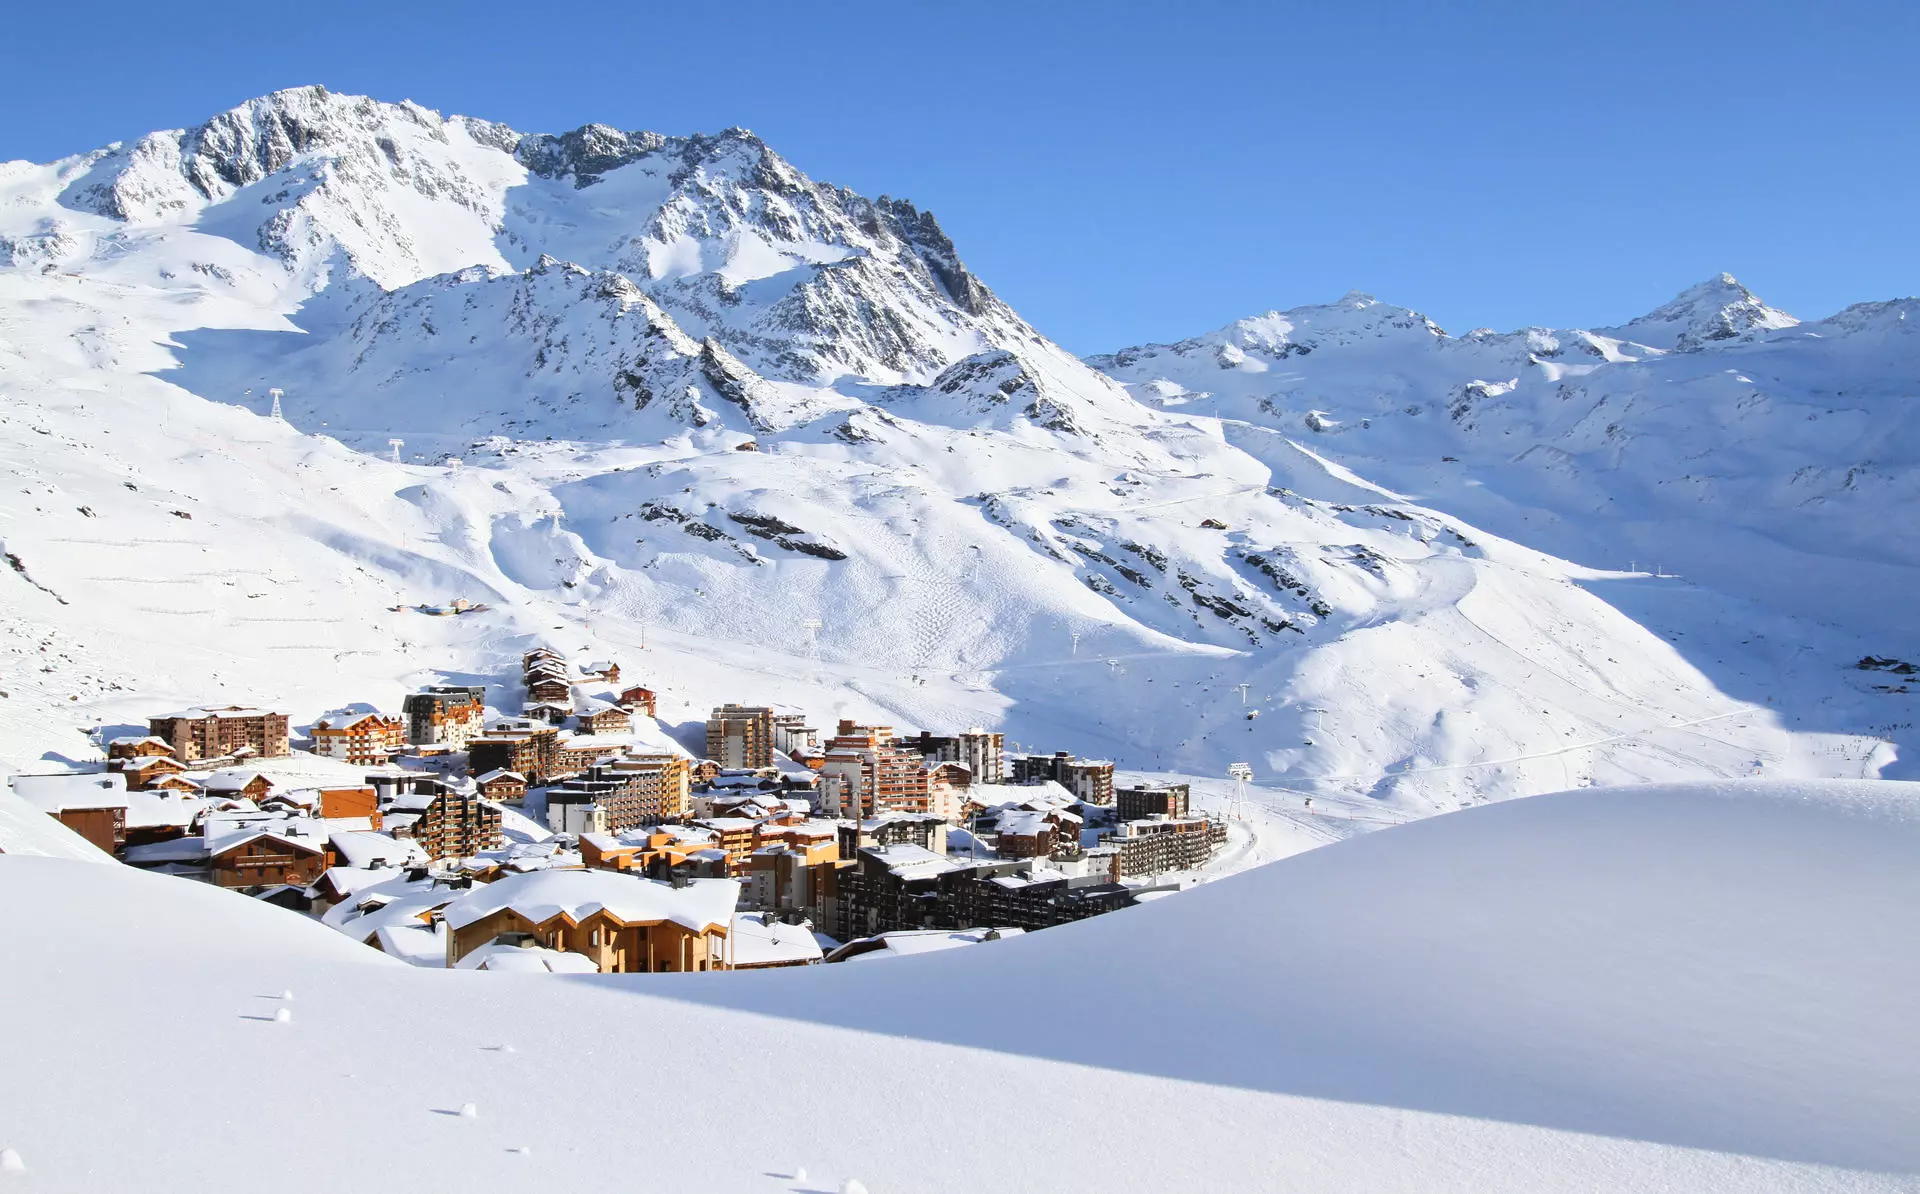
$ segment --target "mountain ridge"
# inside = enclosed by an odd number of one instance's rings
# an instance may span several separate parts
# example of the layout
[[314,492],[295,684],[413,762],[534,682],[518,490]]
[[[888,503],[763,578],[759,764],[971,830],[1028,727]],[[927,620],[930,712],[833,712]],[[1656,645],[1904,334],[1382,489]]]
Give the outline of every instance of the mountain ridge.
[[[1818,353],[1865,379],[1895,376],[1903,308],[1862,315],[1852,339],[1760,327],[1691,352],[1626,351],[1602,333],[1446,334],[1419,314],[1359,295],[1268,319],[1235,342],[1090,366],[1043,337],[972,276],[939,224],[915,205],[813,182],[743,130],[684,139],[594,126],[535,140],[483,121],[307,89],[242,105],[196,134],[156,134],[117,151],[1,170],[0,381],[17,399],[0,446],[23,480],[4,541],[52,596],[21,586],[8,690],[37,694],[0,711],[7,757],[32,757],[76,720],[135,721],[145,699],[194,704],[216,686],[244,700],[332,709],[435,668],[474,677],[511,708],[518,652],[558,632],[607,656],[644,656],[681,720],[742,696],[906,726],[987,724],[1143,769],[1212,772],[1247,757],[1268,783],[1421,812],[1582,783],[1746,774],[1760,758],[1790,774],[1861,774],[1893,759],[1883,700],[1841,661],[1907,650],[1883,621],[1766,606],[1749,577],[1698,590],[1691,613],[1651,607],[1609,502],[1647,500],[1586,458],[1618,449],[1604,416],[1559,395],[1636,368],[1714,369],[1732,353],[1783,352],[1796,411]],[[1907,484],[1903,465],[1853,475],[1853,442],[1834,438],[1802,488]],[[265,571],[298,600],[321,602],[334,629],[276,629],[267,587],[211,578]],[[1669,386],[1709,385],[1728,417],[1752,421],[1750,395],[1690,374],[1649,373],[1631,401],[1659,415]],[[1725,665],[1726,634],[1748,624],[1810,644],[1807,654]],[[427,631],[390,608],[482,594],[497,612]],[[60,693],[27,663],[48,642],[103,680]],[[218,650],[192,649],[176,632],[189,613],[229,620]],[[1632,477],[1665,493],[1692,467],[1662,454]],[[126,221],[66,202],[122,181]],[[110,645],[131,623],[162,646],[123,660]],[[1436,482],[1441,456],[1471,455],[1470,488]],[[1702,433],[1660,422],[1625,458]],[[1805,545],[1826,525],[1816,510],[1773,539]],[[1770,683],[1808,694],[1789,710],[1762,699]],[[266,419],[269,387],[283,389],[287,423]],[[286,666],[326,649],[335,673]],[[1848,600],[1878,599],[1894,581],[1879,577]],[[796,529],[767,540],[754,518]]]

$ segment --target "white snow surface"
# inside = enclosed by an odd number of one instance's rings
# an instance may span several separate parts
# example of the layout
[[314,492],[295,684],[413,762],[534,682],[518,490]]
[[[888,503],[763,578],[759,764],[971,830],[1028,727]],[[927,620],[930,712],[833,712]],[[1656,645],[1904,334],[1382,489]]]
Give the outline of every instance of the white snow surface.
[[[291,1166],[316,1188],[525,1188],[529,1147],[545,1184],[603,1181],[610,1155],[585,1122],[671,1122],[677,1147],[648,1151],[648,1182],[661,1188],[779,1192],[798,1161],[821,1189],[854,1175],[877,1190],[1912,1190],[1920,1164],[1910,1113],[1920,1102],[1920,1035],[1907,1006],[1920,971],[1911,943],[1920,924],[1920,786],[1896,783],[1729,782],[1573,792],[1493,805],[1363,836],[1122,913],[986,944],[869,966],[824,966],[741,974],[563,977],[411,969],[296,915],[186,880],[36,857],[0,857],[0,923],[14,954],[58,963],[0,968],[0,1002],[10,1017],[9,1070],[34,1079],[0,1084],[0,1123],[38,1190],[238,1190],[264,1165]],[[171,1096],[183,1066],[217,1063],[237,1071],[301,1075],[301,1097],[262,1098],[204,1147],[205,1102]],[[743,1133],[724,1109],[754,1091],[823,1089],[857,1130]],[[1177,1148],[1139,1147],[1124,1112],[1142,1106]],[[274,1023],[283,990],[300,991],[298,1018]],[[1036,990],[1072,1006],[1068,1017],[1035,1009]],[[368,1025],[410,1025],[405,1051]],[[674,1082],[634,1082],[671,1057]]]

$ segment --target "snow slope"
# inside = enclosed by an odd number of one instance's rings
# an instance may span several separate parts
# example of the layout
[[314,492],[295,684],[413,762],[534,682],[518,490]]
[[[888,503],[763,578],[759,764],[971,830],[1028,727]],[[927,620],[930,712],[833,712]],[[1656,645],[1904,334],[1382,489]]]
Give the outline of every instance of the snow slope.
[[[1920,1042],[1905,1004],[1914,983],[1920,788],[1904,784],[1723,783],[1567,793],[1438,817],[1309,853],[1132,911],[962,950],[858,966],[746,974],[584,978],[409,969],[294,915],[187,881],[48,859],[0,857],[0,923],[15,952],[59,964],[0,968],[0,1002],[13,1022],[9,1072],[37,1078],[0,1084],[0,1144],[22,1158],[21,1190],[238,1190],[267,1168],[325,1188],[387,1189],[429,1181],[485,1190],[609,1180],[649,1189],[831,1190],[853,1177],[874,1191],[1298,1189],[1521,1190],[1895,1190],[1920,1188],[1910,1109],[1920,1101]],[[178,1096],[184,1070],[273,1076],[231,1107]],[[780,1114],[791,1090],[807,1090],[826,1118]],[[743,1129],[743,1106],[771,1111]]]
[[[488,683],[497,707],[518,707],[516,655],[540,640],[620,660],[665,695],[665,730],[684,735],[712,703],[746,699],[921,729],[993,724],[1024,745],[1111,757],[1132,768],[1213,775],[1246,758],[1269,785],[1417,813],[1569,786],[1679,777],[1875,775],[1911,727],[1848,661],[1904,648],[1883,599],[1908,566],[1855,532],[1840,584],[1800,601],[1847,610],[1824,623],[1746,589],[1689,587],[1626,573],[1626,532],[1593,528],[1619,473],[1589,470],[1576,502],[1522,492],[1538,467],[1483,449],[1458,487],[1415,487],[1413,469],[1494,416],[1408,415],[1399,455],[1355,457],[1342,445],[1383,440],[1388,420],[1341,410],[1300,433],[1246,389],[1222,419],[1159,366],[1254,380],[1312,361],[1314,385],[1398,410],[1441,369],[1472,378],[1698,362],[1776,341],[1795,377],[1880,369],[1905,343],[1892,313],[1868,332],[1886,351],[1864,356],[1713,286],[1635,325],[1571,337],[1557,359],[1540,332],[1448,340],[1418,316],[1360,299],[1245,323],[1228,336],[1102,362],[1125,386],[1054,346],[990,294],[926,212],[810,180],[745,131],[682,138],[590,126],[553,137],[307,87],[253,100],[204,124],[44,165],[0,165],[0,445],[0,540],[11,559],[0,631],[0,758],[13,765],[91,758],[85,726],[138,725],[159,708],[219,698],[287,707],[298,723],[353,701],[392,705],[403,686],[441,679]],[[1731,489],[1693,537],[1749,568],[1806,567],[1806,558],[1743,551],[1752,493]],[[488,603],[488,614],[434,621],[388,607],[460,596]],[[1718,429],[1662,428],[1639,450],[1664,460]],[[1753,453],[1798,434],[1785,417],[1752,429]],[[1860,506],[1833,501],[1830,525],[1864,527]],[[1645,380],[1647,408],[1670,408],[1664,373]],[[287,423],[267,418],[269,386],[284,388]],[[1894,495],[1912,474],[1896,459],[1885,470]],[[1669,514],[1641,502],[1649,535]]]

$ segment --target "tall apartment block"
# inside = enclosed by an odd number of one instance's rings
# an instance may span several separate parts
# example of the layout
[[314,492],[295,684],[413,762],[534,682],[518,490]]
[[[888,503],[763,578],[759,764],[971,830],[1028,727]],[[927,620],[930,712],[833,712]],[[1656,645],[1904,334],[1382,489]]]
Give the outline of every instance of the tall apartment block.
[[775,712],[768,707],[745,707],[729,703],[714,709],[707,723],[707,756],[724,769],[757,768],[773,765]]
[[917,739],[902,739],[901,745],[918,751],[926,758],[941,762],[956,762],[968,767],[972,782],[996,784],[1005,782],[1004,735],[975,727],[956,735],[940,736],[923,730]]

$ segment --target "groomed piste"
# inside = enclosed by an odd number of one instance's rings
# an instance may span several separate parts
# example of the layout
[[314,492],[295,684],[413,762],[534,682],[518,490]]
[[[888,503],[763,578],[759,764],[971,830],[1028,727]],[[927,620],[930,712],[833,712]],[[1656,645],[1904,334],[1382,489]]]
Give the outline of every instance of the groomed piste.
[[0,1189],[200,1191],[279,1185],[328,1190],[566,1188],[745,1191],[833,1190],[850,1178],[884,1191],[1503,1190],[1900,1190],[1920,1188],[1920,1033],[1911,1008],[1920,977],[1920,783],[1755,781],[1579,790],[1448,814],[1322,848],[1126,912],[994,943],[868,965],[747,974],[585,978],[410,969],[294,915],[206,886],[50,856],[0,855],[0,1002],[8,1021],[0,1142],[20,1159]]

